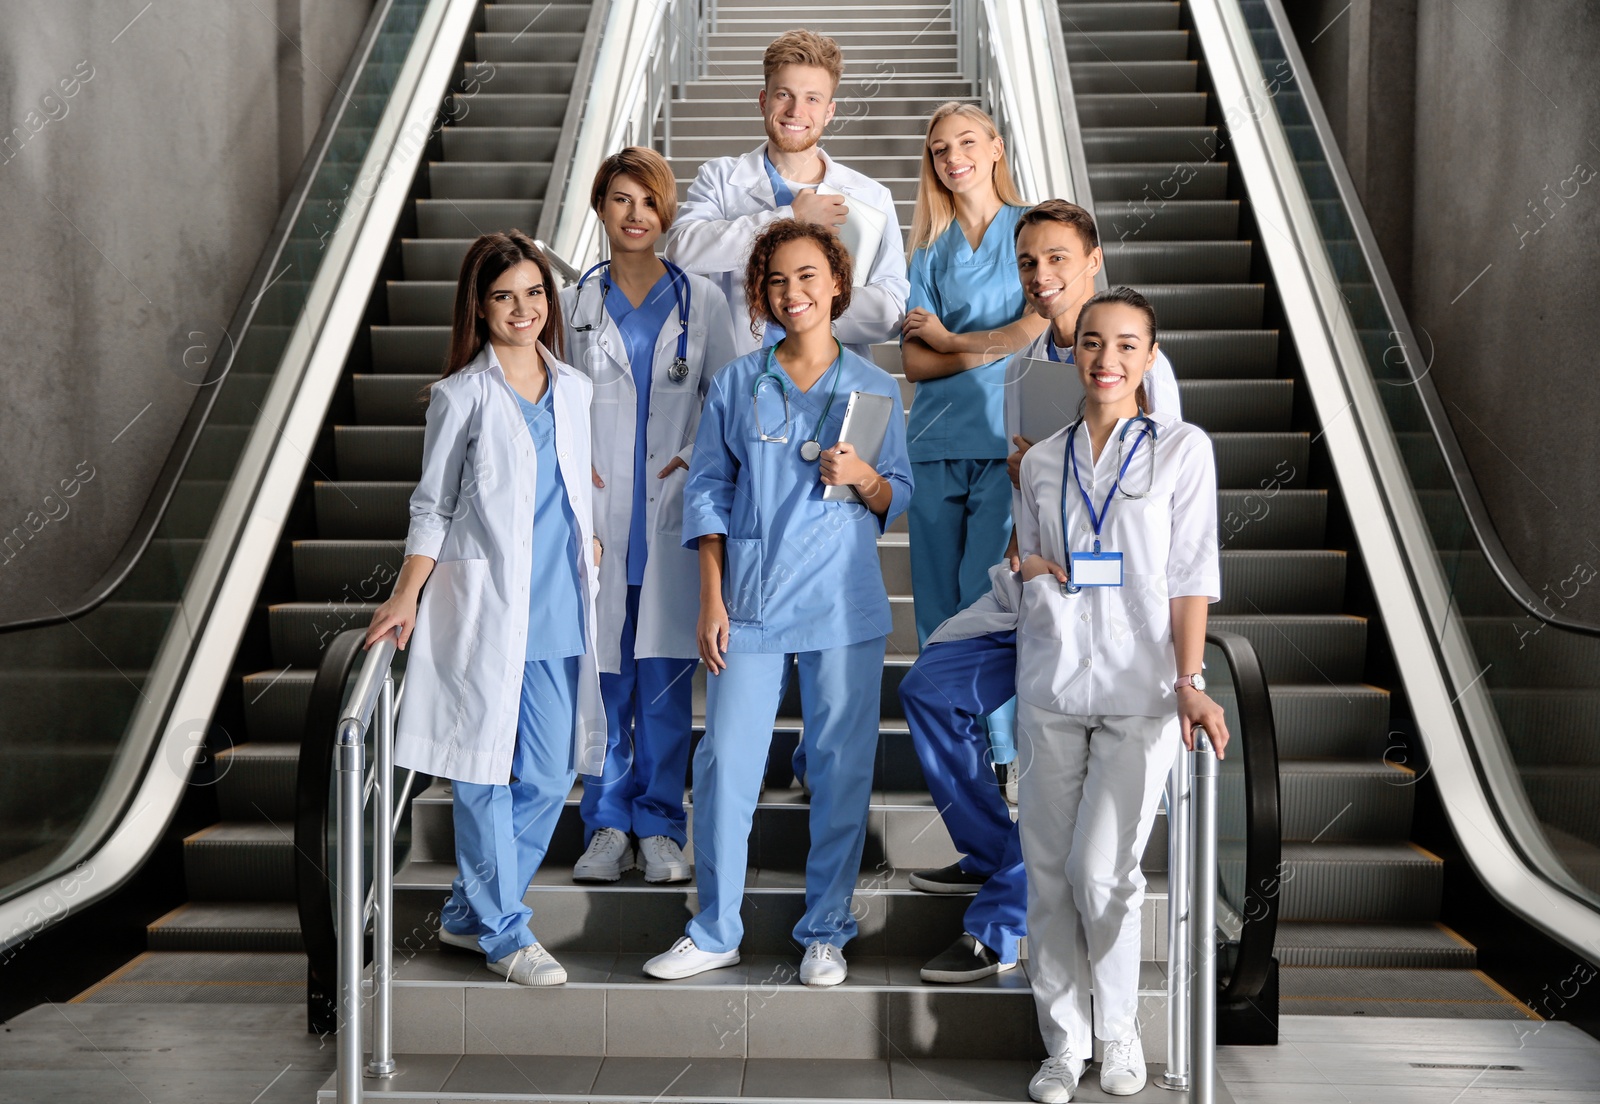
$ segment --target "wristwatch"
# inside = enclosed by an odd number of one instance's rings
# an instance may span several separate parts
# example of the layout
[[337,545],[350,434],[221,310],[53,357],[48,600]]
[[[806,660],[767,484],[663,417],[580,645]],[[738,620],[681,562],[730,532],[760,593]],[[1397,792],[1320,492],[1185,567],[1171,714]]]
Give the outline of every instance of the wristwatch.
[[1206,689],[1206,681],[1202,673],[1197,673],[1192,675],[1185,675],[1178,678],[1175,683],[1175,689],[1179,688],[1188,687],[1203,693]]

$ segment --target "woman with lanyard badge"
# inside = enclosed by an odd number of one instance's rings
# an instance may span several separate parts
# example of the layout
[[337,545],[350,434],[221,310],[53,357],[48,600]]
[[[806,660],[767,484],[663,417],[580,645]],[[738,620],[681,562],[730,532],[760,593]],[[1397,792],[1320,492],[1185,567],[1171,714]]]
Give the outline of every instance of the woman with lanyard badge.
[[1229,740],[1221,708],[1205,694],[1201,665],[1208,603],[1219,598],[1216,474],[1210,441],[1200,429],[1149,408],[1143,382],[1157,354],[1155,313],[1142,295],[1124,287],[1092,297],[1079,314],[1075,358],[1086,401],[1077,422],[1031,448],[1022,459],[1018,540],[1023,590],[1017,637],[1021,840],[1028,887],[1029,972],[1048,1058],[1030,1084],[1032,1099],[1053,1104],[1070,1100],[1096,1037],[1106,1045],[1099,1081],[1104,1092],[1127,1096],[1143,1089],[1146,1075],[1136,1016],[1143,878],[1139,863],[1179,740],[1190,746],[1194,726],[1205,728],[1220,758]]
[[[1004,145],[992,120],[976,106],[947,102],[930,118],[911,237],[910,294],[902,347],[904,374],[917,385],[907,430],[918,491],[909,514],[912,583],[919,642],[989,589],[988,569],[1004,557],[1012,525],[1003,401],[1007,357],[1036,339],[1048,324],[1026,308],[1015,265],[1014,231],[1025,206],[1012,180]],[[988,717],[994,765],[1001,767],[1014,761],[1010,703]]]
[[677,882],[689,879],[683,798],[691,733],[698,571],[696,555],[681,546],[682,494],[702,404],[713,375],[735,355],[731,321],[722,291],[709,281],[657,259],[655,245],[676,212],[676,185],[669,164],[653,150],[630,147],[605,160],[594,178],[590,202],[603,224],[612,256],[561,294],[571,359],[594,382],[593,429],[596,536],[613,552],[601,562],[597,638],[608,734],[605,774],[585,781],[581,812],[588,843],[572,874],[578,882],[616,882],[625,871],[642,865],[647,882]]
[[[849,304],[852,262],[837,237],[821,226],[786,219],[773,222],[754,243],[745,280],[753,327],[780,320],[786,332],[780,344],[737,358],[714,378],[699,428],[685,499],[683,539],[698,549],[701,576],[700,653],[709,670],[705,735],[694,754],[695,872],[700,908],[681,939],[644,966],[651,977],[681,978],[738,962],[748,842],[788,656],[797,655],[811,793],[806,910],[792,934],[805,949],[799,978],[808,985],[837,985],[847,974],[840,948],[857,932],[850,903],[860,868],[878,737],[882,667],[891,620],[875,540],[905,507],[912,491],[897,384],[885,372],[838,345],[831,324]],[[837,435],[853,390],[890,397],[894,406],[875,469]],[[861,502],[826,501],[824,489],[851,486]]]
[[392,596],[373,613],[367,645],[396,630],[401,649],[413,641],[396,737],[395,764],[451,780],[458,874],[442,913],[440,942],[486,955],[490,969],[519,984],[541,986],[565,983],[567,971],[541,947],[528,927],[531,912],[522,899],[542,860],[576,772],[599,773],[605,745],[593,630],[599,544],[592,539],[589,422],[592,384],[544,347],[543,334],[561,351],[561,309],[549,263],[530,239],[515,231],[483,235],[470,246],[461,267],[446,372],[430,389],[421,478],[412,496],[405,558]]

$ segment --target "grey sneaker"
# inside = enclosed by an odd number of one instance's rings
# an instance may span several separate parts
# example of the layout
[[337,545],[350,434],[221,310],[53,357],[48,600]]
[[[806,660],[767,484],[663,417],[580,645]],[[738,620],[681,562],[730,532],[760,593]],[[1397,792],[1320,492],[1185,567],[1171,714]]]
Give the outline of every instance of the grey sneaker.
[[687,882],[691,876],[691,866],[678,844],[670,836],[656,835],[640,839],[638,852],[646,882],[655,884]]
[[1105,1093],[1121,1096],[1134,1095],[1145,1087],[1147,1075],[1141,1040],[1136,1035],[1128,1039],[1113,1041],[1106,1045],[1100,1071],[1100,1087]]
[[627,833],[616,828],[606,827],[596,831],[592,837],[587,848],[574,867],[573,880],[577,882],[591,882],[610,883],[620,880],[622,873],[637,868],[634,852]]
[[1046,1059],[1029,1083],[1030,1098],[1040,1104],[1068,1104],[1077,1087],[1085,1063],[1069,1054]]
[[538,942],[519,950],[497,961],[488,963],[488,969],[502,975],[515,984],[538,987],[562,985],[569,979],[566,971]]

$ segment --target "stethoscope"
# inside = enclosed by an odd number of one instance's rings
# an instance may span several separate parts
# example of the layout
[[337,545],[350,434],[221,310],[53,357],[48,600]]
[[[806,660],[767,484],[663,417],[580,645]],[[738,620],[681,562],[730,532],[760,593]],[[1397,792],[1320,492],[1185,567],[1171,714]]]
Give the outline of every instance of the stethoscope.
[[[758,439],[767,443],[787,443],[789,439],[790,417],[787,377],[775,368],[775,352],[777,345],[768,346],[765,370],[755,378],[752,387],[752,401]],[[816,429],[810,439],[803,442],[799,451],[803,461],[812,462],[819,460],[821,450],[819,438],[834,401],[842,368],[842,347],[835,338],[838,353],[831,368],[832,382],[827,400],[818,419]],[[775,436],[765,433],[761,420],[759,401],[762,385],[769,380],[776,384],[783,402],[784,420],[781,432]]]
[[[675,357],[666,373],[672,383],[682,383],[689,375],[687,356],[690,311],[692,306],[692,290],[686,275],[676,264],[662,259],[668,274],[680,323]],[[611,285],[609,280],[603,278],[601,284],[601,300],[595,322],[573,328],[575,333],[591,332],[601,324],[605,315],[605,303]],[[598,263],[585,272],[578,283],[578,295],[580,300],[585,283],[596,271],[609,268],[611,261],[607,260]]]

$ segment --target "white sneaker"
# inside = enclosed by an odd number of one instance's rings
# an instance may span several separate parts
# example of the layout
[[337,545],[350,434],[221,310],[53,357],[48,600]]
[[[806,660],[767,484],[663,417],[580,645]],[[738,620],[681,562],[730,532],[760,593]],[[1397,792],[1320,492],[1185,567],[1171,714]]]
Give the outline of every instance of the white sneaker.
[[1017,819],[1017,811],[1019,803],[1019,763],[1016,758],[1002,766],[1003,776],[1002,791],[1013,821]]
[[636,868],[634,853],[627,833],[615,828],[607,827],[596,830],[587,848],[574,867],[573,880],[577,882],[599,882],[608,883],[620,880],[622,873]]
[[824,942],[815,942],[808,946],[800,964],[800,979],[803,984],[812,987],[827,987],[837,985],[844,981],[847,975],[847,964],[840,950],[832,945]]
[[515,984],[539,987],[562,985],[567,981],[567,972],[539,943],[533,943],[497,961],[488,963],[488,969],[502,975]]
[[687,882],[691,876],[691,866],[676,841],[665,835],[656,835],[640,839],[638,854],[643,869],[646,882],[657,884]]
[[1060,1057],[1046,1059],[1029,1083],[1029,1096],[1040,1104],[1068,1104],[1083,1072],[1084,1062],[1068,1054]]
[[690,936],[679,937],[669,950],[647,961],[643,969],[646,974],[659,979],[670,980],[685,978],[711,970],[738,964],[741,960],[738,948],[727,952],[712,952],[699,949]]
[[483,953],[477,937],[449,932],[442,924],[438,932],[438,939],[441,945],[450,946],[476,953]]
[[1114,1041],[1106,1045],[1100,1071],[1100,1084],[1102,1091],[1114,1095],[1123,1096],[1136,1094],[1145,1087],[1147,1075],[1141,1040],[1136,1034],[1129,1039]]

